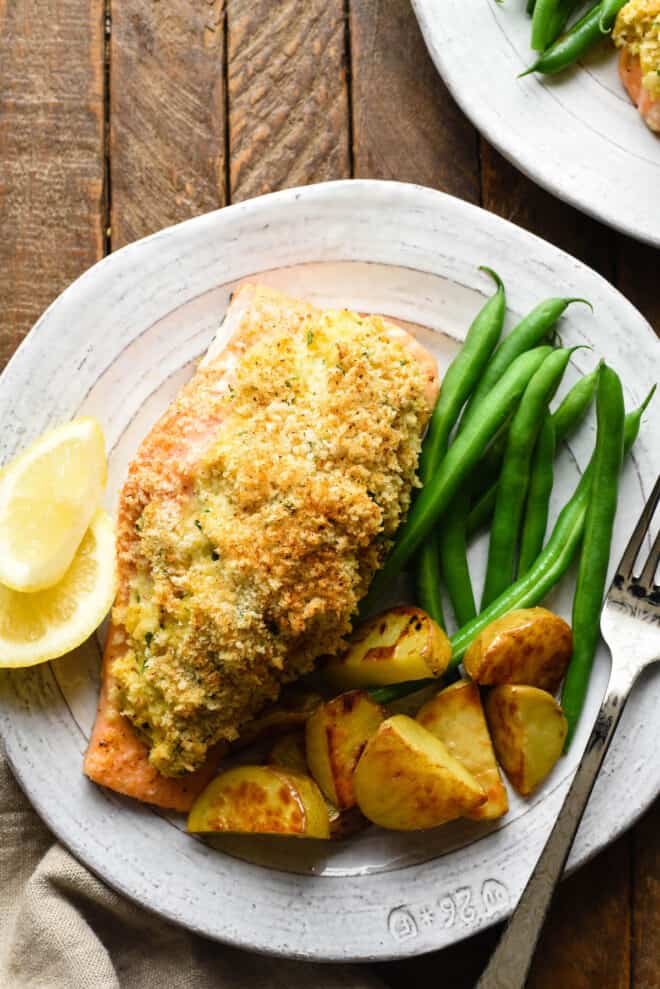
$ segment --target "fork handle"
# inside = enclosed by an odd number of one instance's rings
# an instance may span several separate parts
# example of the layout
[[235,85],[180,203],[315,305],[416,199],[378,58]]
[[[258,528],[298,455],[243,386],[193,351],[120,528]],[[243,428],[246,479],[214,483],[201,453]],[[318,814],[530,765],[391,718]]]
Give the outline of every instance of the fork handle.
[[558,881],[562,873],[597,775],[614,733],[633,682],[614,685],[611,680],[607,692],[577,771],[542,853],[504,932],[502,937],[475,989],[524,989],[526,980],[540,934]]

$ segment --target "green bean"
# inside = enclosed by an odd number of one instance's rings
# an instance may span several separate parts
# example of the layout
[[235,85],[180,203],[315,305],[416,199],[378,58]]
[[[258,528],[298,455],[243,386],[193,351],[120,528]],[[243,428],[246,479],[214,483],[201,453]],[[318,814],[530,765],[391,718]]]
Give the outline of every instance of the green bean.
[[526,9],[527,14],[531,16],[533,15],[536,3],[536,0],[527,0]]
[[536,0],[533,14],[531,44],[532,49],[542,52],[555,41],[563,29],[577,4],[576,0]]
[[[552,417],[555,430],[555,443],[558,450],[560,444],[581,422],[593,399],[598,381],[600,364],[597,369],[579,380],[569,391]],[[494,510],[497,490],[497,486],[494,482],[484,492],[471,509],[468,517],[467,532],[468,539],[487,524]]]
[[573,64],[611,28],[618,13],[628,0],[614,0],[607,4],[607,23],[603,17],[605,0],[591,8],[569,31],[543,52],[534,64],[521,74],[521,77],[534,72],[546,74],[555,74]]
[[618,0],[602,0],[601,7],[601,17],[600,24],[601,32],[605,34],[609,33],[613,28],[622,5]]
[[471,325],[463,345],[446,372],[432,416],[420,459],[419,471],[422,482],[426,483],[434,473],[447,451],[450,435],[464,404],[480,377],[501,332],[505,313],[505,291],[499,276],[489,268],[482,267],[496,282],[497,290],[494,296],[487,301]]
[[449,594],[458,626],[464,625],[476,615],[476,606],[467,557],[467,519],[469,500],[465,493],[459,493],[453,500],[441,521],[441,532],[438,537],[440,561],[443,580]]
[[549,511],[549,503],[553,485],[554,473],[555,433],[552,417],[548,414],[544,421],[535,446],[531,467],[529,486],[522,529],[518,566],[518,576],[524,575],[531,567],[543,548]]
[[[569,567],[582,538],[589,503],[594,459],[593,456],[573,494],[559,515],[548,542],[530,570],[522,576],[484,611],[466,625],[457,631],[451,639],[452,651],[448,672],[456,669],[470,644],[482,630],[493,621],[513,610],[536,606],[554,586]],[[642,416],[656,391],[654,386],[638,409],[626,415],[624,425],[624,455],[629,452],[638,436]],[[412,681],[390,686],[391,694],[387,700],[395,699],[394,689],[399,688],[402,696],[412,692]],[[433,681],[416,681],[417,689],[424,683]]]
[[398,700],[411,694],[416,693],[424,688],[435,684],[437,686],[439,682],[437,678],[427,678],[414,681],[406,681],[399,683],[392,684],[382,687],[369,688],[368,691],[373,700],[380,704],[387,704],[393,701]]
[[429,548],[425,545],[418,555],[416,570],[416,592],[415,599],[419,607],[432,617],[442,629],[446,627],[443,609],[438,568],[437,547],[433,546],[430,551],[424,551]]
[[580,378],[576,384],[568,392],[552,416],[553,423],[557,445],[566,438],[581,421],[591,405],[597,389],[600,372],[603,363],[601,360],[595,370]]
[[[462,408],[479,378],[500,336],[505,316],[505,289],[499,277],[492,269],[481,268],[493,278],[497,286],[496,294],[487,301],[471,325],[463,345],[444,376],[438,400],[434,409],[420,460],[420,476],[423,484],[427,484],[447,451],[450,435]],[[420,550],[417,566],[417,598],[419,603],[439,624],[444,625],[440,592],[440,577],[436,543],[432,538]]]
[[405,522],[398,531],[393,548],[382,570],[376,574],[369,591],[361,604],[360,613],[364,613],[400,572],[428,535],[480,458],[488,445],[522,394],[534,373],[552,350],[548,346],[536,348],[518,357],[480,405],[479,421],[470,424],[457,437],[436,471],[418,495]]
[[515,575],[516,552],[525,499],[528,490],[530,467],[534,447],[547,407],[561,380],[572,352],[566,349],[559,349],[548,356],[528,384],[511,424],[502,470],[498,484],[489,548],[486,576],[480,607],[485,608],[510,585]]
[[531,48],[536,51],[543,52],[548,45],[549,26],[552,21],[556,17],[559,5],[559,0],[537,0],[533,12],[531,38]]
[[[456,619],[460,626],[476,615],[476,605],[467,556],[467,529],[470,504],[476,492],[481,490],[497,480],[506,446],[508,427],[508,420],[489,446],[469,481],[463,494],[456,497],[441,520],[440,532],[436,538],[442,576],[450,598]],[[463,429],[463,419],[458,430]]]
[[539,304],[512,329],[499,345],[469,400],[461,420],[461,429],[475,414],[475,409],[481,401],[491,390],[514,359],[526,351],[542,343],[547,337],[550,331],[571,303],[579,302],[591,305],[587,300],[579,298],[549,298]]
[[597,398],[597,430],[596,449],[593,461],[593,478],[584,529],[584,533],[572,613],[572,623],[574,647],[562,692],[562,705],[568,724],[566,748],[570,745],[583,706],[594,658],[600,635],[600,618],[609,562],[611,542],[618,497],[618,487],[623,455],[624,429],[624,406],[622,386],[619,377],[612,369],[605,365],[601,370]]

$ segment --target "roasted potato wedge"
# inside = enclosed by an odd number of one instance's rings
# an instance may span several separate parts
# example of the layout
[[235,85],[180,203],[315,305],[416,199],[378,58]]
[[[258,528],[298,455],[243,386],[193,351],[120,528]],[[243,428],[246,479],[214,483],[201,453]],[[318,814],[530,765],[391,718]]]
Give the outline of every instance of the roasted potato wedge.
[[345,653],[328,661],[324,668],[324,677],[339,690],[382,685],[439,676],[444,672],[451,656],[451,646],[445,632],[421,609],[413,607],[397,607],[388,610],[360,625],[351,638],[350,646]]
[[[308,769],[305,750],[305,738],[303,732],[294,732],[286,735],[277,740],[271,750],[268,763],[308,775]],[[346,810],[340,810],[326,798],[326,804],[328,812],[331,838],[341,840],[351,836],[364,829],[369,823],[356,806]]]
[[369,739],[374,735],[384,718],[384,711],[365,691],[354,690],[343,694],[319,706],[306,722],[305,730],[307,763],[312,775],[326,798],[341,811],[354,806],[356,801],[353,790],[353,773],[360,757]]
[[528,796],[547,776],[561,755],[567,732],[567,722],[560,706],[551,694],[536,687],[519,685],[503,685],[494,688],[487,696],[485,703],[485,711],[496,755],[513,786],[522,796]]
[[275,703],[266,707],[259,716],[243,725],[240,730],[239,738],[232,744],[232,749],[240,749],[262,739],[285,732],[303,725],[322,700],[321,695],[316,692],[288,686],[283,692],[279,700]]
[[432,733],[406,715],[396,715],[383,722],[364,750],[354,774],[353,783],[358,806],[369,820],[385,828],[399,830],[415,830],[431,828],[471,812],[486,801],[486,793],[473,777]]
[[482,787],[488,796],[486,802],[464,816],[476,819],[496,819],[508,811],[508,797],[496,761],[477,685],[473,681],[462,679],[441,690],[417,712],[417,721],[439,739],[446,747],[452,756],[457,759]]
[[515,610],[489,624],[474,640],[465,654],[463,662],[465,669],[471,678],[483,685],[518,684],[535,686],[555,694],[565,673],[573,648],[571,627],[562,619],[543,607]]
[[308,767],[306,759],[304,733],[301,731],[289,733],[280,737],[272,746],[268,760],[269,764],[303,774],[308,774]]
[[328,811],[323,797],[315,783],[310,777],[274,766],[242,766],[227,771],[216,777],[197,799],[189,814],[187,828],[189,832],[200,833],[222,832],[276,834],[304,837],[329,838],[330,833]]

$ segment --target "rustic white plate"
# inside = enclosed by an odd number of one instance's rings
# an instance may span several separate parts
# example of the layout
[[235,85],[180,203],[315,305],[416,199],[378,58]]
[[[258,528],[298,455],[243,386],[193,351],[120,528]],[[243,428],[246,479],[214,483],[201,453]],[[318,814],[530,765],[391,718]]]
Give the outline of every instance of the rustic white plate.
[[[341,182],[274,194],[195,219],[125,248],[95,266],[61,295],[37,324],[0,379],[0,460],[4,462],[44,428],[83,412],[100,417],[111,451],[107,506],[113,507],[129,457],[211,340],[236,282],[255,277],[319,302],[381,312],[420,325],[420,335],[444,368],[491,285],[476,265],[494,265],[508,285],[511,320],[543,297],[560,293],[591,298],[596,313],[576,305],[560,329],[566,343],[591,344],[594,349],[575,352],[569,380],[603,356],[622,372],[628,407],[639,403],[658,374],[658,346],[649,327],[630,304],[598,275],[565,254],[489,213],[427,189],[393,183]],[[217,841],[217,848],[182,832],[182,822],[96,787],[84,778],[80,768],[97,701],[99,646],[94,640],[76,653],[49,666],[5,675],[0,681],[0,728],[13,769],[40,814],[65,845],[109,884],[146,907],[203,934],[256,950],[309,959],[386,959],[437,949],[504,917],[518,898],[561,800],[604,688],[608,660],[600,653],[577,744],[530,803],[513,798],[511,813],[494,828],[467,822],[420,834],[389,834],[374,828],[344,844],[267,839]],[[585,819],[571,861],[575,867],[631,824],[659,791],[660,767],[656,754],[660,704],[660,671],[648,674],[634,694]],[[616,558],[660,466],[660,448],[647,424],[625,469],[614,549]],[[571,490],[590,453],[595,427],[591,418],[561,456],[555,509]],[[552,606],[570,615],[571,579],[551,600]],[[483,543],[475,552],[475,572],[482,572]]]
[[535,60],[529,47],[530,25],[523,0],[468,0],[412,0],[432,59],[459,105],[474,124],[502,154],[529,177],[565,201],[628,235],[660,247],[660,139],[646,127],[621,85],[617,70],[617,53],[608,38],[578,66],[555,77],[516,77]]

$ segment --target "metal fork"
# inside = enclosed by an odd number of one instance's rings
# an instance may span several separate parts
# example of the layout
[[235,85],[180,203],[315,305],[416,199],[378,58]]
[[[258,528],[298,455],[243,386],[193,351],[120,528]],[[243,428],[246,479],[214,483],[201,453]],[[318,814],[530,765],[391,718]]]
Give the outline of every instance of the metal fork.
[[633,568],[660,498],[660,481],[659,477],[624,553],[609,591],[601,617],[601,633],[611,652],[612,662],[607,690],[583,756],[548,840],[505,931],[475,989],[523,989],[555,888],[562,872],[596,778],[635,680],[642,670],[660,657],[660,587],[654,582],[660,554],[660,531],[639,576],[634,576]]

